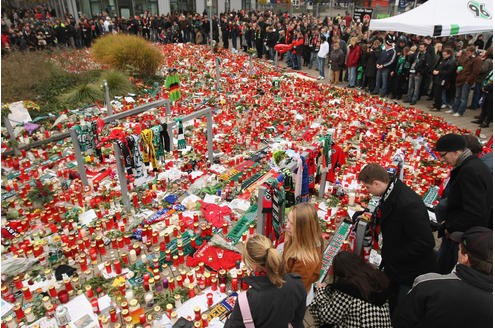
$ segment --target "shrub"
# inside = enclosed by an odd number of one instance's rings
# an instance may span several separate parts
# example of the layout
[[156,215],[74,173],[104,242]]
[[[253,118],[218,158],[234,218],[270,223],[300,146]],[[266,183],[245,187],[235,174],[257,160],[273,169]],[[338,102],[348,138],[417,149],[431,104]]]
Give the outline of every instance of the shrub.
[[[38,51],[34,52],[16,52],[2,57],[1,84],[2,88],[1,99],[2,103],[6,103],[24,100],[33,100],[40,106],[40,110],[30,112],[31,117],[43,116],[48,113],[52,113],[56,114],[65,109],[73,109],[74,107],[67,107],[67,104],[63,103],[61,95],[68,92],[73,86],[77,85],[97,82],[101,74],[101,70],[90,70],[77,73],[70,73],[65,71],[55,62],[49,59],[53,56],[53,52],[43,51]],[[71,51],[65,50],[55,50],[55,55],[60,52],[60,56],[70,57]]]
[[107,65],[115,69],[126,71],[134,71],[139,75],[143,77],[154,75],[162,62],[162,55],[159,49],[154,47],[151,43],[138,36],[134,36],[121,34],[110,34],[96,40],[91,50],[93,56],[96,61],[102,64]]
[[112,99],[115,96],[124,96],[133,91],[134,88],[127,75],[122,72],[114,70],[110,70],[102,73],[101,78],[101,85],[103,82],[103,80],[106,80],[108,85],[110,96]]
[[104,98],[104,93],[100,85],[94,84],[86,83],[76,87],[69,92],[60,96],[59,99],[64,105],[70,108],[75,108],[93,104],[97,101],[102,101]]

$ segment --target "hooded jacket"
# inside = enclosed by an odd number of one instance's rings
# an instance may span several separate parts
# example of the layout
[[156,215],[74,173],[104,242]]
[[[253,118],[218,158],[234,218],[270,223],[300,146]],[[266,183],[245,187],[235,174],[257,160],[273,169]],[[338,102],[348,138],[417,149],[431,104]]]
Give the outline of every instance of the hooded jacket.
[[493,277],[461,264],[458,264],[452,273],[445,275],[430,273],[417,277],[411,290],[404,298],[394,313],[393,326],[398,328],[415,327],[442,327],[455,328],[468,327],[472,328],[481,327],[491,327],[493,318],[493,295]]

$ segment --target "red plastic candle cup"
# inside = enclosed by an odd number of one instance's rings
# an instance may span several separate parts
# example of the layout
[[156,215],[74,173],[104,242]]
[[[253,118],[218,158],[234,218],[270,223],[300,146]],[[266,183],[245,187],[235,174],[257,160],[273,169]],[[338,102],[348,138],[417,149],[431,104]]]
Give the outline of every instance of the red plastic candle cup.
[[98,300],[97,298],[92,298],[90,302],[92,306],[93,310],[94,313],[98,314],[100,311],[99,307]]
[[113,264],[114,265],[114,269],[116,274],[121,274],[122,272],[122,268],[120,260],[116,259]]
[[69,295],[67,289],[66,291],[65,289],[58,292],[58,297],[61,304],[63,304],[67,303],[69,299]]
[[79,262],[81,271],[82,272],[86,271],[88,268],[87,264],[85,259],[81,259]]
[[125,253],[121,256],[123,262],[125,263],[123,264],[129,265],[129,259],[127,254]]
[[22,292],[25,299],[26,300],[31,300],[32,298],[32,294],[29,288],[30,287],[22,287]]
[[207,303],[208,307],[211,307],[213,304],[213,293],[208,293],[206,294],[207,298]]
[[57,296],[57,292],[55,287],[54,285],[50,285],[49,288],[49,293],[51,297],[55,297]]
[[109,274],[113,273],[112,272],[112,269],[110,261],[106,261],[105,264],[106,273]]
[[226,285],[224,284],[220,284],[219,289],[221,293],[225,293],[226,291]]
[[231,283],[232,289],[233,291],[237,291],[238,289],[238,279],[236,278],[232,278]]
[[211,289],[212,291],[216,291],[218,288],[218,282],[216,277],[212,277],[214,278],[211,278]]

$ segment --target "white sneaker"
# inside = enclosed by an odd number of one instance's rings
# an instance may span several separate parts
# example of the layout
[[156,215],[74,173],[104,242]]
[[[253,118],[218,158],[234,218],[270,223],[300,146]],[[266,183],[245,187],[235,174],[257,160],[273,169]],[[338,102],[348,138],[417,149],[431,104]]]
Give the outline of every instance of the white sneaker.
[[442,106],[441,104],[441,109],[444,109],[449,107],[445,104],[443,104]]
[[449,114],[453,113],[453,110],[451,109],[444,112],[447,114]]
[[458,117],[462,116],[462,115],[458,113],[454,113],[453,115],[454,117]]

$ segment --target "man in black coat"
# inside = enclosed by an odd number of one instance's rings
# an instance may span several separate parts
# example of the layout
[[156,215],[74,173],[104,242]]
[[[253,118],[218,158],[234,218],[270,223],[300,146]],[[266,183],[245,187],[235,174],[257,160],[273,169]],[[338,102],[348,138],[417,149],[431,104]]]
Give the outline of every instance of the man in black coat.
[[465,139],[461,135],[455,134],[447,134],[438,139],[435,146],[441,160],[453,166],[448,183],[445,189],[444,194],[436,211],[437,221],[441,223],[440,232],[443,237],[442,244],[439,251],[439,273],[446,274],[452,270],[457,262],[458,244],[449,239],[449,235],[454,232],[463,232],[472,227],[477,226],[487,227],[492,219],[492,208],[493,186],[491,174],[487,166],[466,147]]
[[412,289],[399,305],[394,314],[392,322],[394,327],[400,328],[413,327],[491,327],[493,319],[493,282],[492,273],[493,233],[490,229],[482,227],[473,227],[463,233],[452,234],[452,238],[460,243],[459,261],[454,272],[444,275],[429,273],[416,278]]
[[365,187],[370,194],[381,197],[380,202],[372,216],[372,225],[376,233],[381,232],[383,241],[381,249],[382,262],[380,265],[390,280],[390,306],[391,312],[411,287],[415,278],[422,274],[435,271],[436,259],[433,249],[435,245],[426,206],[419,195],[397,178],[391,178],[385,168],[374,162],[365,166],[359,174],[358,179]]
[[449,102],[447,98],[447,89],[451,87],[453,80],[455,84],[456,64],[455,60],[453,57],[453,51],[449,48],[447,48],[442,51],[442,58],[438,62],[433,72],[434,79],[433,80],[433,90],[434,98],[433,111],[438,111],[447,107],[447,105]]

